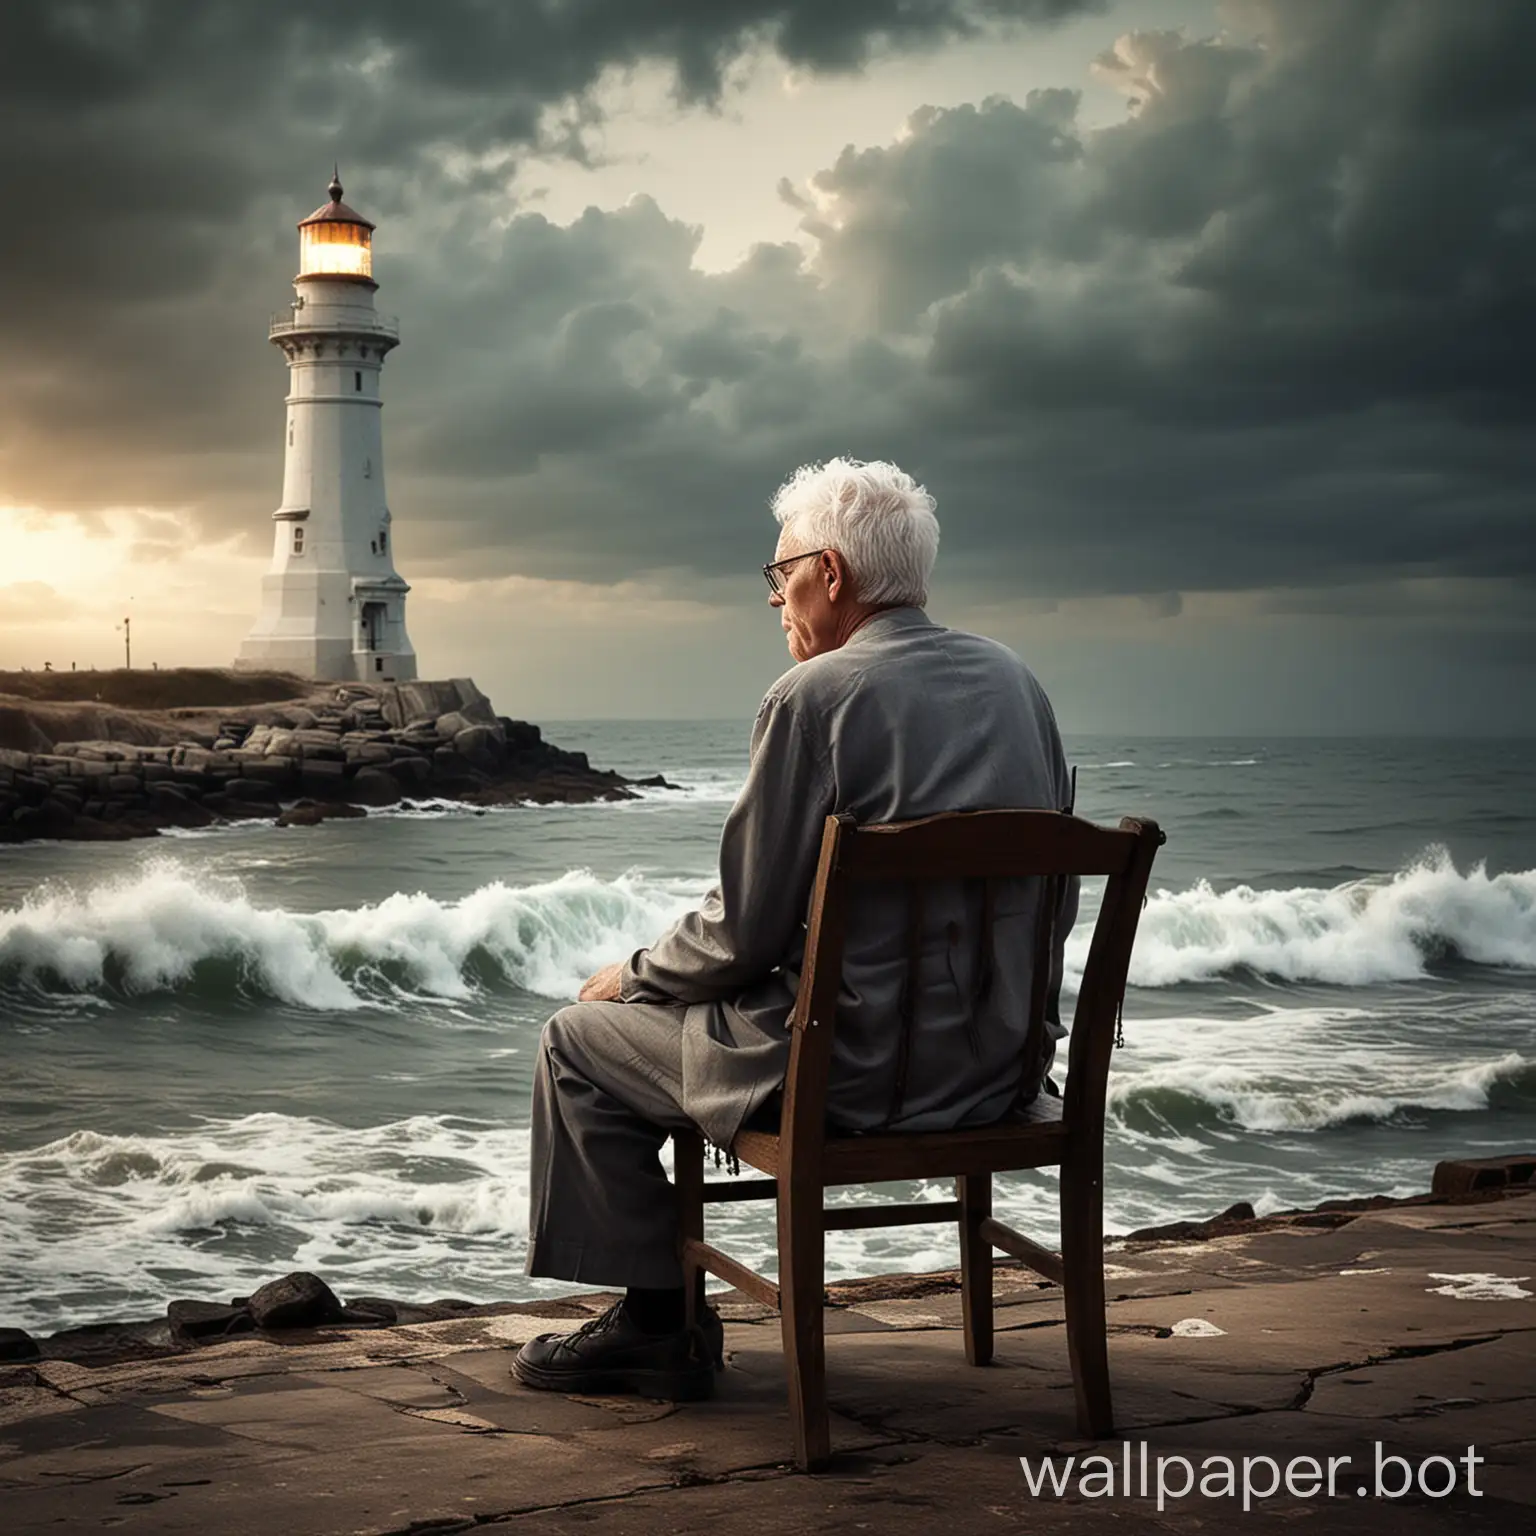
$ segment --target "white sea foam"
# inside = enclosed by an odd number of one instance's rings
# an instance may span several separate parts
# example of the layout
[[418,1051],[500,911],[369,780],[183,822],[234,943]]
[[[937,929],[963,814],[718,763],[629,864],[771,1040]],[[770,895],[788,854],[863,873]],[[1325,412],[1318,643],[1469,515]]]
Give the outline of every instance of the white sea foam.
[[391,806],[367,810],[368,817],[385,820],[437,820],[489,815],[589,812],[596,810],[607,812],[685,805],[728,805],[736,802],[745,781],[735,772],[702,770],[696,774],[665,785],[630,785],[631,798],[582,802],[549,802],[520,801],[485,807],[439,797],[412,800]]
[[[529,1190],[529,1134],[526,1128],[425,1115],[357,1129],[310,1117],[260,1113],[160,1135],[108,1135],[84,1130],[26,1151],[0,1153],[0,1210],[5,1211],[6,1267],[0,1275],[0,1319],[43,1331],[108,1317],[151,1316],[163,1309],[167,1295],[245,1294],[274,1274],[298,1268],[319,1272],[344,1296],[385,1293],[419,1299],[448,1294],[487,1300],[570,1287],[565,1283],[531,1282],[522,1274]],[[939,1267],[958,1262],[952,1227],[828,1234],[827,1274],[846,1278],[892,1268]],[[711,1229],[733,1254],[772,1273],[776,1247],[771,1209],[754,1202],[718,1210]],[[1006,1217],[1047,1231],[1054,1220],[1055,1193],[1045,1187],[998,1193]],[[947,1185],[914,1189],[913,1198],[948,1199]],[[860,1190],[852,1204],[876,1198]]]
[[1316,1066],[1306,1079],[1289,1079],[1277,1072],[1276,1057],[1222,1060],[1221,1025],[1213,1023],[1205,1055],[1139,1067],[1111,1079],[1108,1110],[1115,1121],[1133,1127],[1152,1125],[1176,1134],[1205,1123],[1261,1132],[1314,1132],[1351,1123],[1384,1122],[1417,1112],[1474,1112],[1488,1109],[1493,1091],[1501,1085],[1528,1092],[1536,1091],[1536,1061],[1511,1051],[1489,1060],[1438,1066],[1414,1058],[1381,1065],[1374,1075],[1347,1061],[1334,1067]]
[[[1158,891],[1142,914],[1130,974],[1132,985],[1152,988],[1210,981],[1243,969],[1286,981],[1310,981],[1350,987],[1422,979],[1433,961],[1451,956],[1480,965],[1536,970],[1536,870],[1489,876],[1481,863],[1462,875],[1444,850],[1435,849],[1390,878],[1353,881],[1330,888],[1256,890],[1244,885],[1219,893],[1203,880],[1181,892]],[[1090,924],[1080,922],[1066,949],[1070,983],[1080,979],[1090,936]]]
[[413,993],[445,999],[472,995],[471,963],[490,963],[508,983],[551,998],[570,998],[596,967],[653,939],[702,894],[695,884],[628,874],[609,881],[579,869],[544,884],[516,887],[494,881],[453,902],[402,892],[361,908],[304,913],[258,906],[235,880],[193,872],[173,860],[153,860],[133,874],[77,892],[67,887],[42,888],[17,908],[0,912],[0,981],[78,992],[112,990],[135,994],[184,988],[210,968],[234,969],[240,985],[299,1007],[343,1011]]
[[[552,998],[569,997],[594,967],[650,941],[703,895],[701,882],[627,874],[608,881],[579,869],[537,886],[484,885],[455,902],[401,892],[360,908],[304,913],[257,905],[237,881],[159,858],[128,875],[84,889],[46,885],[0,916],[0,984],[20,982],[47,991],[140,994],[206,984],[222,969],[240,987],[303,1008],[342,1010],[417,996],[457,1000],[473,996],[485,966],[507,983]],[[1130,973],[1133,985],[1152,988],[1207,982],[1245,969],[1282,980],[1349,986],[1423,979],[1432,963],[1449,956],[1487,966],[1536,969],[1536,871],[1489,876],[1481,864],[1462,875],[1444,852],[1433,852],[1390,879],[1262,892],[1245,886],[1218,893],[1204,880],[1181,892],[1158,891],[1142,915]],[[1084,920],[1067,946],[1068,991],[1074,990],[1085,962],[1092,923]]]

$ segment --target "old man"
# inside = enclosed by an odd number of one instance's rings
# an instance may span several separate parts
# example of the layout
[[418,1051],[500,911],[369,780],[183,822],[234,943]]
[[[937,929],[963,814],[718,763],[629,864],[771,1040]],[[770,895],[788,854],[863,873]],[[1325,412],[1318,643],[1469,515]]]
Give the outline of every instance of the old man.
[[[774,1114],[789,1055],[788,1021],[803,953],[805,916],[826,815],[848,811],[861,823],[900,821],[947,811],[1067,807],[1071,785],[1054,715],[1040,684],[1012,651],[990,640],[935,624],[923,610],[940,535],[932,497],[891,463],[837,459],[800,469],[773,498],[781,535],[765,574],[794,665],[767,691],[752,727],[748,778],[722,830],[718,885],[650,947],[598,972],[544,1028],[534,1076],[528,1274],[627,1289],[620,1303],[568,1336],[546,1335],[523,1346],[512,1369],[529,1386],[579,1392],[633,1391],[680,1400],[709,1394],[721,1336],[717,1317],[686,1327],[673,1189],[658,1158],[672,1128],[693,1127],[724,1149],[749,1117]],[[926,900],[917,997],[906,997],[906,906],[897,896],[864,904],[847,938],[828,1099],[829,1121],[836,1130],[928,1130],[995,1122],[1035,1097],[1050,1060],[1024,1061],[1039,882],[995,882],[993,891],[955,881]],[[1077,908],[1073,886],[1056,925],[1050,997],[1060,986],[1061,944]]]

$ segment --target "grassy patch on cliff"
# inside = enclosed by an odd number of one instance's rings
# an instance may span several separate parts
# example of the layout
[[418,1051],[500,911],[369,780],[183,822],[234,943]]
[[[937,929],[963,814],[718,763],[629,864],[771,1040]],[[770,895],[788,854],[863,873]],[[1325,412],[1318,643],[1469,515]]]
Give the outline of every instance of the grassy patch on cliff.
[[159,670],[50,671],[0,672],[0,695],[40,702],[97,702],[128,709],[159,710],[193,707],[216,708],[269,703],[304,697],[316,688],[315,682],[284,672],[250,672],[213,668],[179,668]]

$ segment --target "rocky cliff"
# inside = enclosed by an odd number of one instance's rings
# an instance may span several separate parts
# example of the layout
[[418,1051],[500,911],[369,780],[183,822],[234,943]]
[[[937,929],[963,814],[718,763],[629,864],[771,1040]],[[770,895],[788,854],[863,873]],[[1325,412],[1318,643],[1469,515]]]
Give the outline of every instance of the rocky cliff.
[[[38,838],[111,839],[153,835],[164,827],[204,827],[221,820],[265,818],[290,826],[402,801],[447,799],[478,805],[633,798],[630,782],[544,740],[538,726],[497,715],[487,697],[468,679],[387,684],[303,684],[297,679],[273,679],[266,692],[302,689],[296,696],[217,707],[205,704],[156,708],[124,708],[78,695],[80,686],[61,679],[63,699],[0,694],[0,842]],[[159,693],[142,695],[159,703],[177,697],[176,674],[143,674],[160,680]]]

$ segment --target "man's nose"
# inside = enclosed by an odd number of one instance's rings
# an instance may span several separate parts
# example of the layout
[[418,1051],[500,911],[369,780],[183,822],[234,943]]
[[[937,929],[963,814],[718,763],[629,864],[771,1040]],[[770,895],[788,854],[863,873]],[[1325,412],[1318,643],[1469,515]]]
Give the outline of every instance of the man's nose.
[[783,606],[784,602],[784,596],[782,591],[772,590],[768,600],[771,607],[778,608]]

